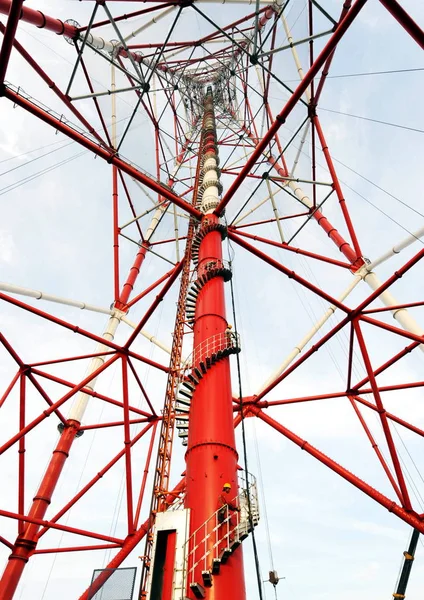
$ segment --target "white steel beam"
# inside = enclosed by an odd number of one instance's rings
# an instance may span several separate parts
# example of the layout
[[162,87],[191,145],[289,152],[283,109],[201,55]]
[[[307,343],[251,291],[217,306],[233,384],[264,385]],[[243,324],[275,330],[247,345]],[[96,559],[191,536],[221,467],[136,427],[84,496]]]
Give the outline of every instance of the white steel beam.
[[[397,244],[372,263],[364,265],[360,270],[355,273],[354,278],[350,284],[342,294],[337,298],[340,302],[344,301],[362,279],[374,290],[378,289],[382,283],[371,269],[398,254],[404,249],[412,244],[424,236],[424,227],[423,227]],[[278,368],[267,380],[255,394],[260,393],[280,376],[284,371],[302,351],[307,344],[337,310],[335,306],[331,305],[324,314],[300,342],[293,349]],[[424,331],[406,309],[395,309],[391,311],[393,316],[405,330],[420,336],[424,336]],[[387,307],[396,306],[400,304],[387,289],[386,291],[380,294],[379,298]],[[419,348],[424,352],[424,346],[422,343]]]

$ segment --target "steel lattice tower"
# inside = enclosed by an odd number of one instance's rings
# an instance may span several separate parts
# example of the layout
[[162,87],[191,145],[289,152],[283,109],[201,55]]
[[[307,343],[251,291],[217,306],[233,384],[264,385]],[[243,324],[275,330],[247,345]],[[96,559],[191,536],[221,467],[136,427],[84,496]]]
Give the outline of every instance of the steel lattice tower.
[[[1,283],[1,300],[7,308],[44,324],[64,337],[55,354],[26,352],[24,332],[0,333],[7,374],[0,409],[9,411],[0,441],[0,453],[15,473],[0,513],[7,525],[0,539],[10,554],[0,584],[1,600],[11,600],[37,555],[70,552],[83,558],[88,552],[108,551],[107,569],[118,569],[134,550],[141,559],[142,573],[138,598],[200,598],[246,600],[242,541],[254,533],[258,521],[256,488],[244,462],[245,445],[236,444],[236,432],[252,417],[269,426],[407,524],[424,534],[423,516],[412,489],[393,428],[395,424],[417,437],[424,436],[418,417],[404,418],[387,408],[387,394],[423,387],[419,373],[397,377],[388,385],[383,377],[423,349],[423,331],[413,310],[424,304],[414,291],[397,299],[390,288],[419,266],[424,249],[410,255],[380,280],[377,268],[421,238],[423,228],[391,245],[385,244],[379,257],[364,257],[359,223],[355,222],[320,120],[320,102],[334,58],[368,1],[345,0],[336,17],[314,0],[306,1],[307,36],[296,40],[291,28],[287,2],[228,3],[225,14],[216,15],[216,6],[194,1],[127,2],[123,11],[118,0],[91,2],[88,23],[83,26],[25,5],[23,0],[0,0],[2,43],[0,55],[1,104],[21,109],[99,161],[110,182],[112,300],[100,306],[22,286],[22,282]],[[327,307],[300,341],[290,338],[290,353],[259,390],[241,389],[240,357],[246,342],[237,329],[237,262],[234,252],[256,259],[271,276],[292,282]],[[367,481],[296,433],[273,409],[336,400],[346,402],[384,476],[383,492],[377,489],[381,480]],[[68,525],[67,517],[123,462],[124,536],[81,518],[81,526]],[[343,387],[289,394],[283,385],[292,374],[303,373],[305,387],[314,358],[347,331]],[[65,39],[74,54],[61,83],[52,80],[46,67],[19,42],[20,22]],[[396,0],[379,0],[380,10],[398,22],[414,44],[424,47],[424,34],[414,20]],[[68,484],[75,453],[80,464],[91,451],[98,453],[101,466],[73,492]],[[283,257],[293,254],[334,275],[331,284],[320,285],[315,278],[302,275]],[[218,499],[224,482],[229,482],[240,513],[217,520]],[[154,332],[162,309],[173,329],[170,345],[162,342]],[[96,320],[81,325],[71,311],[76,307],[107,318],[101,335]],[[87,538],[64,547],[43,543],[54,532]],[[13,73],[12,62],[17,56],[31,72],[30,88]],[[290,325],[284,308],[272,325],[285,343]],[[292,59],[298,80],[294,85],[280,76],[284,59]],[[185,464],[181,478],[171,467],[182,441]],[[80,600],[88,600],[111,575],[105,570],[90,592],[81,590]],[[195,40],[189,27],[194,14],[208,32]],[[383,346],[388,336],[394,341],[384,359],[377,362],[374,348]],[[121,119],[117,100],[131,96],[130,111]],[[367,417],[375,412],[379,422],[378,441]],[[315,226],[316,250],[302,234]],[[148,391],[146,368],[156,375],[154,391]],[[37,96],[41,83],[56,106]],[[81,351],[73,351],[70,333],[81,339]],[[81,193],[90,201],[89,180],[81,182]],[[107,407],[113,417],[93,412],[93,405]],[[162,351],[159,361],[148,352],[149,343]],[[106,73],[110,79],[100,92],[97,77]],[[307,62],[302,64],[298,46],[307,47]],[[258,286],[261,271],[256,271],[250,285]],[[44,473],[36,471],[40,460],[48,463]],[[258,310],[249,326],[264,317]],[[259,219],[243,223],[256,210]],[[302,154],[309,143],[307,167]],[[356,377],[359,362],[365,376]],[[66,312],[55,311],[51,301]]]

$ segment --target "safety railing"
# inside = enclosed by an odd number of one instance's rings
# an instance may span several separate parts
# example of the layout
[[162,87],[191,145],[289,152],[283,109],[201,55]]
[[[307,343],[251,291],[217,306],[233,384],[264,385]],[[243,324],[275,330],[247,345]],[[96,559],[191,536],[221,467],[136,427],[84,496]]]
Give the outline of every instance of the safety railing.
[[201,361],[205,361],[206,357],[212,357],[213,354],[217,354],[219,351],[230,350],[241,351],[241,346],[239,334],[227,329],[226,331],[214,335],[201,342],[186,359],[181,366],[180,377],[178,382],[178,386],[185,379],[187,370],[198,367]]
[[257,487],[254,475],[244,473],[239,478],[239,494],[230,500],[229,504],[238,507],[239,511],[233,511],[227,506],[221,506],[196,530],[192,534],[186,542],[185,554],[187,558],[186,581],[186,588],[199,581],[204,573],[214,573],[217,568],[219,572],[219,565],[225,561],[231,553],[247,536],[250,532],[259,522],[259,508]]
[[197,270],[194,274],[195,277],[197,271],[197,279],[206,274],[213,271],[224,269],[227,271],[231,272],[231,265],[229,261],[220,259],[207,259],[199,263]]
[[199,365],[201,361],[205,361],[206,358],[225,350],[240,349],[240,338],[238,334],[230,330],[225,331],[214,335],[201,342],[194,350],[192,354],[192,366],[194,367]]

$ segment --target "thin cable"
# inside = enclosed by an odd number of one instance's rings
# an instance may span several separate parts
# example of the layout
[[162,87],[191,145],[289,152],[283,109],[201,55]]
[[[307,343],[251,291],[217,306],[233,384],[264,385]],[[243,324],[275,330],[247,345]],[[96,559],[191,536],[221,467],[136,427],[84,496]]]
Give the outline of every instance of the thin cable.
[[274,563],[271,542],[271,538],[269,524],[267,508],[263,480],[261,463],[259,451],[259,447],[257,438],[257,434],[255,424],[255,420],[253,429],[254,433],[254,440],[256,459],[258,464],[259,480],[260,485],[262,492],[262,498],[264,510],[263,510],[265,522],[266,530],[267,543],[270,562],[273,571],[274,569]]
[[[253,551],[254,555],[255,564],[259,596],[260,600],[263,600],[262,579],[260,569],[259,559],[253,524],[251,505],[251,500],[248,476],[248,467],[247,450],[245,426],[244,419],[242,402],[243,402],[241,374],[239,353],[236,354],[239,398],[242,433],[243,453],[246,476],[246,488],[248,505],[249,525],[251,530]],[[230,281],[231,299],[234,329],[237,337],[237,325],[235,305],[233,284],[233,280],[231,277]],[[232,271],[232,262],[230,259],[230,267]],[[229,239],[228,241],[229,248],[231,247]]]
[[400,199],[396,196],[391,193],[361,174],[338,159],[333,156],[333,160],[337,162],[372,185],[374,187],[383,192],[389,196],[394,199],[407,208],[414,212],[418,215],[424,218],[424,214],[420,212]]
[[72,141],[66,143],[60,147],[59,148],[55,148],[47,152],[14,167],[0,173],[0,177],[8,174],[20,168],[25,167],[34,162],[40,159],[56,152],[75,143],[76,142]]
[[[424,71],[424,67],[422,68],[418,68],[402,69],[394,70],[380,71],[357,73],[346,74],[332,75],[328,75],[325,79],[330,79],[345,78],[367,76],[371,76],[389,74],[394,74],[411,72]],[[299,78],[294,80],[288,80],[285,82],[290,83],[295,82],[299,82]]]
[[372,122],[389,126],[402,129],[416,132],[424,134],[424,130],[393,123],[391,122],[383,121],[358,115],[353,114],[339,111],[331,109],[324,108],[320,105],[319,109],[324,111],[342,115],[359,119]]
[[51,171],[80,157],[89,150],[85,150],[78,153],[53,165],[35,173],[36,174],[31,175],[5,187],[0,189],[0,196],[5,194],[37,178],[42,175]]
[[0,164],[29,155],[40,150],[63,143],[63,139],[55,142],[45,145],[39,147],[10,157],[5,159],[0,160]]
[[[344,181],[339,178],[339,180],[344,186],[348,188],[372,206],[382,214],[405,231],[410,235],[414,235],[411,231],[402,225],[395,219],[389,215],[382,209],[380,208]],[[424,216],[406,203],[395,196],[392,195],[382,188],[379,189],[387,194],[388,194],[407,208],[421,216]],[[379,187],[370,180],[360,174],[349,167],[333,156],[332,158],[347,168],[351,170],[368,182],[378,188]],[[316,164],[327,172],[329,172],[328,166],[323,165],[318,160]],[[301,150],[301,154],[302,154],[310,158],[308,154],[305,150]],[[297,149],[299,149],[298,146],[292,145]],[[293,130],[287,128],[287,129],[293,133]],[[424,243],[419,239],[420,243]],[[314,146],[318,149],[320,147]]]

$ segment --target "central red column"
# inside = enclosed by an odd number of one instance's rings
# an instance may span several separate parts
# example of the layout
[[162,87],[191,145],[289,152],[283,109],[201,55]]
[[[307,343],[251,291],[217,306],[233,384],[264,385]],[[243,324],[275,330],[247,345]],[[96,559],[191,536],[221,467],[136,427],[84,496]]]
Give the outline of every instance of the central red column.
[[[209,88],[204,101],[205,109],[200,159],[202,166],[200,193],[201,203],[200,208],[204,213],[196,238],[198,248],[197,263],[197,278],[192,295],[195,299],[193,318],[194,342],[192,374],[195,378],[190,409],[186,477],[187,489],[185,507],[191,509],[190,526],[190,536],[210,520],[204,531],[209,530],[211,536],[199,545],[199,549],[193,552],[193,545],[198,545],[204,534],[199,532],[192,546],[193,565],[199,561],[191,577],[204,587],[207,600],[246,600],[242,552],[241,546],[237,547],[220,567],[218,574],[213,575],[211,588],[203,585],[202,570],[212,570],[212,559],[217,553],[215,548],[221,532],[216,528],[216,519],[212,518],[218,507],[218,502],[224,483],[230,483],[232,487],[230,499],[234,499],[238,492],[238,456],[235,446],[229,354],[235,351],[236,344],[231,337],[226,319],[224,285],[232,275],[222,258],[222,240],[226,233],[226,228],[212,212],[218,204],[221,187],[219,180],[218,155],[212,94]],[[188,593],[191,598],[197,597],[189,587]]]

